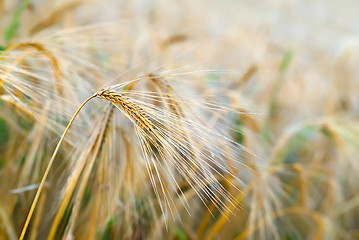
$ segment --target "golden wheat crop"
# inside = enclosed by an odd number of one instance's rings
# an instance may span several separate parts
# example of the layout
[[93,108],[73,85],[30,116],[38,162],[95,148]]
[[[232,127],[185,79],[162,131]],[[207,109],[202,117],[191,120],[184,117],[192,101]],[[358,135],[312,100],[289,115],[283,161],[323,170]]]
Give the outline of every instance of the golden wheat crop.
[[358,78],[359,45],[356,26],[358,2],[354,1],[261,1],[174,1],[68,0],[62,1],[0,0],[0,200],[0,239],[287,239],[358,239],[359,184],[358,173],[359,134],[358,117],[359,109]]

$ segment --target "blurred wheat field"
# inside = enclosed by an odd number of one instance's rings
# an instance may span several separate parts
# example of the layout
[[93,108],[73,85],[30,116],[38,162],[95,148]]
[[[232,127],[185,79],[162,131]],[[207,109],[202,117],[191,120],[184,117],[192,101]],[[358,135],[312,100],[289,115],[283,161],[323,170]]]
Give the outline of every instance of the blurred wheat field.
[[359,239],[359,121],[359,29],[357,11],[359,4],[356,0],[274,1],[201,1],[171,1],[27,0],[0,0],[0,239],[196,239]]

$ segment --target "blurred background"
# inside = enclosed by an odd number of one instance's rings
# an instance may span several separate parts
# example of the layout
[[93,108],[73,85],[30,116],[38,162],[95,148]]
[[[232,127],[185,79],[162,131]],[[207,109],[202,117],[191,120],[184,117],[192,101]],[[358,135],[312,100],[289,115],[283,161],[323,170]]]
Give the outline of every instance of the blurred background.
[[[144,202],[155,196],[132,194],[133,184],[123,194],[123,185],[114,186],[123,203],[101,202],[101,206],[110,206],[96,223],[92,214],[95,204],[81,210],[73,232],[66,217],[73,205],[69,204],[60,223],[52,228],[59,229],[55,239],[302,239],[359,239],[359,19],[358,14],[359,2],[355,0],[254,0],[250,1],[230,0],[185,1],[175,0],[140,0],[136,1],[106,0],[51,0],[0,0],[0,95],[0,239],[17,239],[20,233],[42,174],[57,142],[68,121],[82,101],[106,84],[115,84],[150,73],[161,75],[182,94],[186,91],[203,96],[207,100],[241,113],[224,121],[233,132],[227,133],[250,154],[241,159],[252,171],[237,172],[242,181],[238,196],[233,193],[239,203],[232,213],[216,211],[212,203],[208,208],[201,206],[199,200],[190,198],[195,210],[191,217],[185,210],[180,210],[180,220],[165,222],[158,209],[146,208]],[[59,155],[60,162],[50,176],[48,187],[28,232],[26,239],[47,239],[65,192],[59,185],[67,185],[83,145],[79,144],[88,140],[88,129],[101,119],[96,113],[99,106],[94,103],[82,120],[76,123]],[[51,90],[51,101],[47,103],[43,98],[60,79],[65,92]],[[22,82],[24,75],[33,80],[31,84]],[[86,201],[91,202],[92,196],[89,192]],[[61,102],[62,97],[74,101]],[[121,180],[111,175],[113,182]],[[123,207],[128,201],[132,207]],[[175,74],[167,76],[166,70]],[[119,163],[118,172],[123,171]],[[89,182],[97,182],[90,177]],[[119,131],[132,131],[128,128]]]

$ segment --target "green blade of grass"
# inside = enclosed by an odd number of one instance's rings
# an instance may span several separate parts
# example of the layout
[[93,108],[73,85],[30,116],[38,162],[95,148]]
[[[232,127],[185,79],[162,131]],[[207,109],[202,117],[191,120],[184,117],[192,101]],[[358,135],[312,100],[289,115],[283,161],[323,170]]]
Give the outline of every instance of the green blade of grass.
[[[20,26],[20,18],[23,11],[27,8],[29,4],[28,1],[22,1],[16,10],[15,10],[13,18],[7,29],[4,32],[4,34],[5,46],[7,46],[11,40],[16,34],[18,29]],[[5,47],[2,47],[4,46],[0,47],[0,51],[1,50]]]

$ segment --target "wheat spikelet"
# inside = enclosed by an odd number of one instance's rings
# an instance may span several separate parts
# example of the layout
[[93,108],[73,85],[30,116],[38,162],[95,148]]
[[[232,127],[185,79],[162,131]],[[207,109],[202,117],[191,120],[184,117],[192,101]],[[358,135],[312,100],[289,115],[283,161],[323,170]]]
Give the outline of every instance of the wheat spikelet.
[[143,129],[145,129],[148,131],[152,131],[154,127],[153,125],[146,114],[142,108],[133,102],[131,102],[129,98],[122,95],[122,94],[112,91],[106,90],[102,90],[96,95],[97,97],[105,99],[111,102],[118,108],[131,118],[130,119],[135,123],[135,124]]

